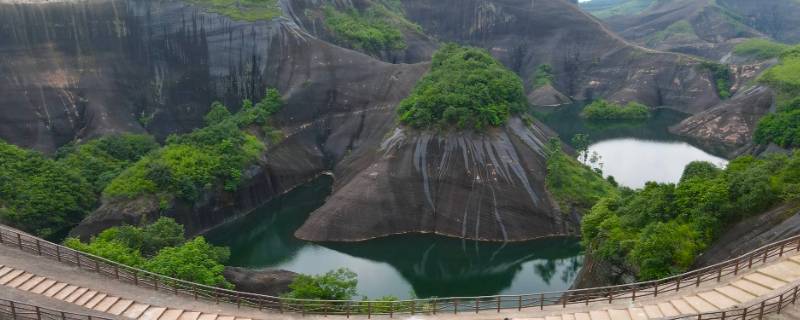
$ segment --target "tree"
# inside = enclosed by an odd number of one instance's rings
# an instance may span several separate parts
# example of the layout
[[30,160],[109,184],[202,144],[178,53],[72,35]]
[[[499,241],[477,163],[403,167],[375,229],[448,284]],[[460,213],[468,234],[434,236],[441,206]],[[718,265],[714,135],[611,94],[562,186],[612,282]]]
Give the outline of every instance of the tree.
[[334,300],[348,300],[357,294],[357,275],[353,272],[345,268],[334,270],[321,275],[298,275],[288,287],[292,290],[287,296],[288,298],[303,299]]
[[579,156],[583,158],[582,162],[585,164],[587,161],[589,156],[588,149],[590,145],[590,140],[588,135],[580,133],[572,136],[571,142],[573,146],[579,154]]
[[206,125],[214,125],[220,123],[225,120],[230,118],[232,115],[226,106],[219,102],[214,102],[211,106],[210,110],[204,118]]
[[222,265],[228,258],[230,253],[227,248],[215,247],[207,243],[203,237],[198,237],[178,247],[168,247],[163,249],[154,257],[144,264],[144,268],[150,271],[176,278],[208,285],[229,288],[234,287],[223,277],[224,266]]

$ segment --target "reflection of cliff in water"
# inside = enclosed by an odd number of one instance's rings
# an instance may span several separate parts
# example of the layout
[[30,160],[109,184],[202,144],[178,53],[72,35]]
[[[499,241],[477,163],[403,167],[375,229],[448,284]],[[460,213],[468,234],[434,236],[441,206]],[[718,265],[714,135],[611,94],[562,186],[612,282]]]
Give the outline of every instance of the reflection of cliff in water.
[[[433,235],[410,234],[393,236],[359,243],[326,243],[319,245],[295,239],[293,234],[330,193],[332,180],[329,176],[324,176],[274,200],[250,214],[215,229],[206,235],[213,244],[230,246],[231,250],[230,265],[254,268],[291,268],[300,264],[317,264],[320,271],[348,267],[360,274],[360,288],[371,292],[396,293],[391,288],[410,286],[418,297],[447,296],[486,295],[504,293],[527,293],[537,291],[561,290],[569,287],[582,263],[579,240],[568,238],[539,240],[517,243],[493,243],[469,241]],[[384,274],[367,274],[394,270],[399,273],[396,279],[390,279]]]
[[490,292],[498,293],[512,286],[512,282],[526,263],[533,263],[533,269],[536,274],[545,284],[549,284],[557,276],[559,281],[570,283],[581,265],[582,260],[577,256],[580,251],[579,241],[572,239],[548,239],[519,243],[491,243],[462,240],[431,235],[402,235],[369,241],[363,244],[347,244],[337,243],[324,245],[335,250],[354,256],[387,263],[396,268],[411,285],[419,297],[440,296],[460,296],[485,295]]

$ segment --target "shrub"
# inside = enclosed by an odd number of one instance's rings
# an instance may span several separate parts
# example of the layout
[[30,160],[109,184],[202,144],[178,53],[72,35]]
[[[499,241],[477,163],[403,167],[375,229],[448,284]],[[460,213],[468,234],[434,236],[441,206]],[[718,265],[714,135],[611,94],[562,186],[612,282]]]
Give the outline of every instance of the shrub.
[[645,105],[634,102],[631,102],[624,106],[606,101],[601,99],[593,102],[585,107],[581,114],[584,117],[590,120],[601,121],[616,121],[623,120],[627,121],[636,120],[643,120],[649,118],[650,114],[649,109]]
[[389,17],[384,14],[383,11],[371,7],[362,13],[354,9],[343,12],[338,10],[332,6],[328,5],[323,8],[323,12],[325,16],[325,24],[328,30],[341,42],[346,46],[372,54],[379,54],[383,51],[401,50],[406,48],[405,40],[401,31],[394,25],[389,22]]
[[714,81],[716,89],[718,94],[721,99],[727,99],[732,96],[730,91],[733,84],[733,76],[730,69],[727,65],[717,63],[709,62],[704,62],[700,64],[700,68],[707,71],[711,73],[712,80]]
[[285,296],[289,298],[302,299],[335,300],[348,300],[357,294],[356,288],[358,283],[356,274],[348,269],[343,268],[331,271],[321,275],[298,275],[288,287],[292,290]]
[[159,251],[157,255],[144,264],[144,268],[150,271],[176,278],[207,285],[228,288],[233,288],[233,285],[228,282],[223,276],[224,266],[222,263],[226,262],[230,254],[228,248],[215,247],[206,242],[203,237],[198,237],[178,247],[167,247]]
[[548,151],[546,185],[549,191],[552,192],[565,212],[574,207],[585,209],[591,208],[597,201],[603,197],[614,193],[614,187],[598,173],[564,153],[558,140],[552,139],[548,145]]
[[553,84],[554,78],[552,66],[548,64],[540,64],[537,68],[536,72],[534,76],[534,88],[537,88]]
[[478,130],[505,125],[511,113],[526,111],[527,103],[520,78],[504,67],[485,51],[481,49],[464,47],[454,44],[449,44],[444,46],[434,54],[431,71],[417,84],[410,96],[402,101],[398,110],[400,123],[422,129],[455,127],[459,129],[471,128]]

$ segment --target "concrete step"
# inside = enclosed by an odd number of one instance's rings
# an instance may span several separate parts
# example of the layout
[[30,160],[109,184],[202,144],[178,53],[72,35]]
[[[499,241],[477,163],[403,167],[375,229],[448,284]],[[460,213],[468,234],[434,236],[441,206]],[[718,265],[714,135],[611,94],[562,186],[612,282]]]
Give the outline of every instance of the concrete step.
[[683,298],[692,308],[696,310],[700,313],[713,312],[718,311],[719,309],[702,298],[698,296],[687,296]]
[[589,312],[589,317],[590,315],[591,320],[610,320],[610,318],[609,313],[605,310],[595,310]]
[[32,293],[37,294],[42,294],[47,290],[49,290],[52,286],[56,284],[56,281],[51,279],[46,279],[29,291]]
[[215,314],[204,313],[200,315],[197,320],[216,320],[218,316],[219,315]]
[[105,298],[96,305],[93,309],[100,312],[105,312],[113,306],[116,302],[120,300],[120,298],[118,297],[112,296],[108,296]]
[[761,285],[746,279],[742,279],[740,280],[732,281],[731,285],[744,291],[754,296],[759,296],[767,294],[772,291],[770,289]]
[[716,291],[708,291],[697,294],[702,298],[719,309],[726,309],[735,306],[737,302],[730,298]]
[[119,315],[125,312],[134,302],[133,300],[122,299],[120,300],[119,300],[106,311],[108,313],[115,315]]
[[61,290],[56,294],[53,297],[54,299],[63,300],[68,296],[80,288],[79,287],[74,285],[67,285],[66,287]]
[[3,266],[4,267],[0,268],[0,278],[4,277],[6,274],[14,270],[14,269],[9,267]]
[[663,318],[664,316],[660,309],[657,305],[644,305],[643,308],[648,318],[654,319]]
[[90,290],[87,288],[79,288],[76,290],[71,294],[65,298],[64,297],[64,301],[69,303],[73,303],[80,297]]
[[80,306],[83,306],[98,294],[98,292],[93,290],[88,290],[88,291],[75,300],[73,303]]
[[779,280],[764,274],[757,271],[757,272],[751,274],[745,275],[744,279],[748,280],[773,290],[781,287],[787,283],[786,281]]
[[106,298],[107,294],[103,293],[98,293],[91,299],[85,304],[83,306],[87,308],[93,309],[95,306]]
[[235,317],[231,316],[218,316],[217,320],[234,320]]
[[675,307],[675,306],[670,303],[666,302],[658,303],[658,307],[660,311],[663,315],[665,317],[672,317],[680,315],[680,313]]
[[178,320],[198,320],[198,319],[201,314],[200,312],[188,311],[186,311],[180,316]]
[[159,320],[177,320],[183,312],[185,310],[177,309],[169,309],[163,313],[158,319]]
[[29,280],[34,277],[34,275],[26,272],[21,275],[17,277],[13,280],[5,285],[12,288],[16,288],[23,284]]
[[722,286],[724,287],[715,288],[714,292],[715,291],[727,297],[740,303],[746,302],[756,297],[756,296],[739,288],[732,285]]
[[129,307],[122,315],[123,316],[127,318],[136,319],[140,317],[140,316],[151,306],[146,304],[140,303],[135,303]]
[[0,277],[0,285],[5,285],[24,273],[24,271],[22,270],[18,270],[14,269],[16,270],[12,270],[2,277]]
[[166,312],[166,308],[160,307],[150,307],[137,319],[142,320],[158,320],[162,313]]
[[25,291],[29,291],[36,286],[46,279],[45,277],[37,276],[35,276],[27,281],[27,282],[18,287],[17,288],[17,289]]
[[608,309],[608,314],[611,320],[631,320],[631,319],[630,315],[626,309],[610,309],[609,311]]
[[676,300],[671,300],[670,303],[677,309],[679,313],[683,315],[692,314],[698,313],[696,309],[692,308],[684,299],[674,299]]
[[51,298],[66,287],[69,285],[67,283],[59,282],[58,282],[52,286],[46,291],[42,294],[46,296],[46,297]]
[[630,308],[629,307],[628,312],[630,315],[632,320],[645,320],[649,319],[649,318],[646,312],[643,308]]
[[786,261],[765,267],[759,270],[761,272],[770,276],[781,280],[787,282],[792,282],[800,279],[800,264],[795,262],[789,261]]

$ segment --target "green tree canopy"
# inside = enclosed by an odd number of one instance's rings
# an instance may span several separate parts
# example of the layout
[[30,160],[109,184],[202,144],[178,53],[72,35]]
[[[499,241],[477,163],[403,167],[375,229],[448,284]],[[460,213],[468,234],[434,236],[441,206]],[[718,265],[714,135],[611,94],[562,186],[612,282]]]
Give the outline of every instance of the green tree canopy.
[[330,271],[324,274],[318,275],[298,275],[290,285],[291,292],[286,296],[290,298],[303,299],[334,300],[348,300],[357,294],[357,275],[353,272],[342,267],[341,269]]

